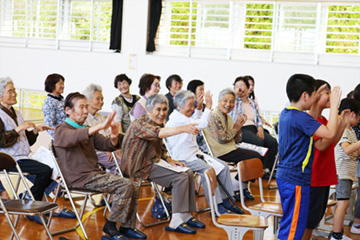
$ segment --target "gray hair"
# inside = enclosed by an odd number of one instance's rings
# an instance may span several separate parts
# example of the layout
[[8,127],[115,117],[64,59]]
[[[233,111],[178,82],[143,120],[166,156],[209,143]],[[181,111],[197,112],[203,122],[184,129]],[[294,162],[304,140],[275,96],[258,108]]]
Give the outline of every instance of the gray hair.
[[5,91],[5,87],[10,83],[12,83],[14,86],[13,80],[9,77],[2,77],[4,78],[0,78],[0,97],[2,97],[4,95]]
[[195,100],[195,94],[193,92],[184,90],[180,90],[182,91],[178,91],[175,96],[175,101],[174,103],[177,109],[179,106],[182,109],[186,104],[188,100],[189,99],[194,98]]
[[224,90],[220,91],[218,99],[218,101],[222,101],[221,100],[224,96],[225,95],[230,94],[234,96],[234,98],[236,97],[235,92],[230,88],[225,88],[227,89],[222,89]]
[[150,112],[152,112],[153,108],[156,105],[154,104],[159,104],[166,103],[167,107],[168,105],[168,100],[164,95],[160,94],[154,94],[147,99],[146,104],[146,109]]
[[102,87],[99,85],[94,84],[90,84],[90,85],[86,87],[86,88],[83,92],[84,96],[85,95],[87,99],[88,100],[92,99],[92,98],[94,95],[96,91],[102,92]]

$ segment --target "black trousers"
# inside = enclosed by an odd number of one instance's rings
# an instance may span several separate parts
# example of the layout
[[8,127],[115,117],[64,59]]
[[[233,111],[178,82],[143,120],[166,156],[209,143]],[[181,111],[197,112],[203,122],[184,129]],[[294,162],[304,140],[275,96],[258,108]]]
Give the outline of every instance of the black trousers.
[[264,139],[259,138],[256,134],[257,133],[257,129],[255,125],[249,125],[251,126],[246,126],[242,127],[242,141],[248,143],[268,148],[268,151],[265,156],[263,161],[264,167],[264,169],[267,168],[271,171],[278,151],[278,145],[277,140],[264,130]]
[[[238,148],[224,155],[217,157],[220,159],[226,162],[233,162],[237,163],[241,161],[250,159],[255,158],[257,158],[262,159],[260,154],[257,152],[250,150]],[[238,180],[238,175],[237,176],[236,174],[235,179]]]
[[[30,175],[35,175],[35,180],[34,184],[30,189],[32,193],[34,196],[35,200],[41,201],[45,190],[49,185],[52,181],[51,179],[52,173],[52,169],[47,165],[41,163],[37,161],[30,159],[22,159],[17,161],[20,167],[20,169],[24,172],[32,174]],[[16,167],[8,169],[8,171],[17,171]]]

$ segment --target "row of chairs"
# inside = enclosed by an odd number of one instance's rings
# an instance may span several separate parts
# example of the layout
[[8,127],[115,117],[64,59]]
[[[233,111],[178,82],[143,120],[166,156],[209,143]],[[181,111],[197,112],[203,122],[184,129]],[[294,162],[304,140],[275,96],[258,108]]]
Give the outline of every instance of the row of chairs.
[[[0,213],[4,213],[12,230],[11,240],[14,234],[18,240],[19,236],[16,230],[17,223],[20,215],[38,215],[43,222],[43,215],[49,213],[49,217],[47,225],[44,221],[46,231],[50,239],[54,236],[72,231],[76,231],[80,226],[85,239],[89,239],[82,220],[88,200],[90,200],[95,207],[101,206],[93,203],[92,198],[95,195],[102,194],[105,204],[104,216],[109,208],[110,209],[109,201],[111,196],[107,196],[101,192],[82,189],[70,188],[66,182],[63,174],[57,162],[55,149],[51,143],[51,147],[54,164],[58,171],[60,179],[56,192],[55,197],[52,203],[40,201],[35,201],[28,185],[24,177],[28,173],[23,173],[15,160],[8,154],[0,152],[0,173],[3,173],[6,177],[15,199],[4,202],[0,198],[1,204]],[[60,193],[64,193],[68,198],[71,204],[77,219],[77,224],[73,227],[50,233],[49,228],[52,218],[53,212],[58,206],[56,202]],[[166,212],[166,219],[157,221],[150,223],[144,223],[137,212],[137,219],[144,227],[148,227],[164,223],[170,221],[170,215],[167,210],[161,193],[157,185],[151,182],[151,184],[155,192],[159,197]],[[17,192],[21,181],[23,182],[26,192],[29,193],[32,200],[22,200],[18,199]],[[77,210],[73,196],[73,194],[83,196],[83,202],[79,205],[82,206],[79,213]],[[9,175],[12,174],[18,174],[18,179],[15,186],[13,185]],[[6,169],[10,168],[16,166],[18,172],[7,173]],[[118,162],[114,161],[117,166],[117,174],[122,175]],[[18,215],[14,223],[13,223],[9,215]],[[113,157],[116,157],[113,152]]]
[[[68,196],[78,221],[78,223],[75,227],[52,233],[49,230],[49,226],[51,222],[52,211],[59,207],[56,203],[52,203],[40,201],[34,201],[32,194],[20,168],[15,160],[9,155],[5,153],[0,153],[0,169],[5,175],[11,187],[12,183],[6,169],[16,166],[20,177],[26,189],[32,198],[32,200],[19,200],[14,186],[12,188],[15,199],[4,202],[1,199],[1,213],[4,213],[17,240],[20,239],[16,231],[16,228],[18,221],[20,215],[38,215],[42,219],[44,227],[50,239],[54,238],[51,236],[76,230],[80,226],[83,232],[85,239],[89,239],[81,219],[84,213],[86,202],[95,194],[101,194],[100,192],[84,190],[82,189],[72,189],[67,185],[61,170],[54,157],[55,166],[59,170],[61,186]],[[226,216],[222,215],[218,220],[214,217],[217,210],[217,204],[212,202],[211,208],[214,224],[218,226],[223,226],[229,235],[229,239],[241,239],[247,230],[254,230],[254,235],[255,239],[262,239],[264,229],[266,229],[267,225],[266,219],[261,216],[237,215]],[[215,173],[210,171],[207,174],[210,194],[213,198],[216,195],[214,191],[217,185]],[[85,196],[82,206],[81,213],[79,214],[71,194],[81,194]],[[46,224],[43,215],[47,213],[50,213],[48,224]],[[15,223],[12,222],[10,215],[17,215]],[[57,190],[56,196],[61,191],[60,186]],[[109,208],[108,202],[105,200],[107,208]],[[215,202],[215,197],[211,200]],[[56,202],[57,197],[53,200]]]
[[[67,196],[68,196],[78,221],[77,225],[71,228],[59,231],[52,233],[49,232],[48,227],[50,224],[52,216],[52,212],[50,215],[48,223],[45,227],[50,239],[52,239],[51,236],[68,232],[76,230],[80,226],[83,233],[85,239],[89,239],[82,221],[82,217],[84,213],[86,204],[89,199],[91,200],[93,195],[98,194],[103,194],[99,192],[80,189],[72,189],[67,185],[65,181],[62,173],[56,160],[56,154],[53,148],[54,162],[57,169],[60,175],[60,183],[55,196],[54,203],[38,202],[34,201],[32,202],[37,203],[55,204],[50,206],[57,208],[56,202],[59,192],[62,191],[66,192]],[[72,197],[72,193],[84,195],[84,202],[83,202],[80,214],[78,212],[75,205],[74,201]],[[139,221],[143,226],[148,227],[165,222],[170,221],[170,216],[167,212],[167,219],[160,221],[154,223],[146,224],[142,221],[138,213],[137,216]],[[13,160],[13,163],[15,163],[19,171],[20,177],[23,181],[27,190],[31,195],[31,191],[29,190],[20,168],[17,165],[16,161]],[[165,205],[163,201],[162,196],[156,184],[151,183],[156,194],[158,194],[163,204],[165,209],[166,209]],[[44,212],[46,210],[32,213],[30,214],[38,215],[42,216],[43,213],[51,212],[54,210],[52,208],[51,210]],[[105,215],[106,209],[110,209],[108,201],[105,200],[109,199],[104,195],[104,198],[106,206],[104,213]],[[15,229],[18,219],[18,217],[14,225],[10,224],[14,227],[12,227],[13,233],[18,237]],[[15,198],[17,198],[16,190],[18,187],[19,181],[13,191]],[[122,175],[117,161],[114,162],[117,164],[118,175]],[[1,169],[6,169],[11,166],[1,166]],[[1,209],[10,209],[4,205]],[[261,165],[259,173],[263,174],[262,173],[262,165]],[[242,201],[243,208],[247,210],[244,206],[244,202]],[[6,158],[12,158],[8,154]],[[20,212],[19,215],[27,215]],[[9,205],[13,199],[6,204]],[[262,185],[261,187],[261,196],[262,194]],[[25,199],[21,201],[26,201]],[[10,214],[15,214],[14,212]],[[266,218],[269,214],[265,216]]]

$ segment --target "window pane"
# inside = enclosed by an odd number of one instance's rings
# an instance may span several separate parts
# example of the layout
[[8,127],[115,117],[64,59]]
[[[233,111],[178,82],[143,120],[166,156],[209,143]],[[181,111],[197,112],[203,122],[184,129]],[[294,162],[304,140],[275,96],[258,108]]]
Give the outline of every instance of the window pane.
[[29,28],[29,32],[28,37],[39,38],[56,38],[57,24],[57,0],[34,0],[29,4],[30,8],[28,12],[30,21],[28,22]]
[[360,6],[347,6],[333,5],[329,7],[327,26],[326,52],[331,53],[356,54],[359,54],[360,20]]
[[108,1],[97,1],[96,3],[95,1],[94,17],[93,38],[92,40],[97,41],[105,41],[109,42],[110,40],[110,28],[111,24],[112,8],[112,2]]
[[311,52],[315,50],[317,36],[316,25],[316,21],[317,7],[315,4],[309,5],[279,4],[278,6],[277,23],[278,21],[275,31],[275,50],[288,51]]
[[246,7],[245,31],[244,44],[244,49],[260,49],[271,50],[271,43],[273,23],[273,10],[274,4],[247,4]]
[[229,29],[229,14],[230,8],[229,4],[202,4],[198,3],[197,7],[196,24],[196,30],[192,34],[195,39],[195,46],[208,47],[217,47],[226,48],[229,43],[230,34]]
[[215,2],[207,3],[204,1],[193,1],[192,3],[189,1],[176,2],[165,3],[165,7],[161,19],[158,37],[158,43],[165,45],[176,45],[210,47],[226,47],[228,44],[230,35],[229,30],[229,4],[219,4]]

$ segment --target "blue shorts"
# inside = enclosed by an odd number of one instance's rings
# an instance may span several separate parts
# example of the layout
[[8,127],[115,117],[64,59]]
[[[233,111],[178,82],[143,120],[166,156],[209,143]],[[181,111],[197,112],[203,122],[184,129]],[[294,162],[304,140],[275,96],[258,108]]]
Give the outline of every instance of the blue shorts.
[[309,208],[310,194],[310,186],[302,186],[296,185],[277,179],[277,183],[280,195],[283,212],[283,216],[281,220],[279,234],[277,239],[286,240],[298,239],[301,240],[306,227]]

